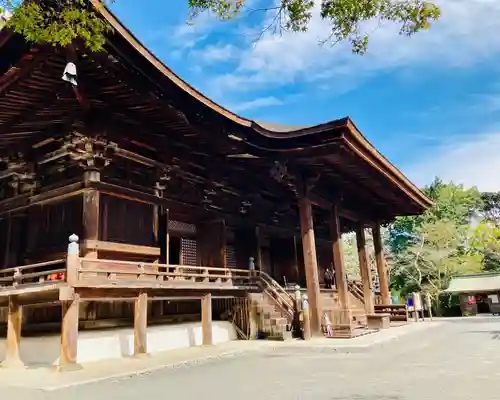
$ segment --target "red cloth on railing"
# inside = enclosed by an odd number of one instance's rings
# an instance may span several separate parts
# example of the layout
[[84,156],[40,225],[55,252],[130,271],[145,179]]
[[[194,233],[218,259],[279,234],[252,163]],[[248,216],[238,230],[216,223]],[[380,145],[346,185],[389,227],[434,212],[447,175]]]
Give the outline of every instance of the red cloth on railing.
[[65,276],[64,273],[56,273],[48,275],[47,280],[51,281],[60,280],[64,280]]

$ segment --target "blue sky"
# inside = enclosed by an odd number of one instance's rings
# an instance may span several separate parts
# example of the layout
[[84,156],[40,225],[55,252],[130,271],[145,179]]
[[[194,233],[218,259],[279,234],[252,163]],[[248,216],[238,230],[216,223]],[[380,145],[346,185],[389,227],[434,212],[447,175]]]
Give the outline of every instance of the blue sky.
[[[399,36],[394,26],[384,25],[373,32],[368,53],[364,56],[352,55],[346,45],[319,45],[319,41],[328,36],[328,25],[318,17],[313,17],[308,33],[275,35],[268,31],[260,35],[270,16],[264,12],[245,13],[236,21],[220,22],[208,15],[200,15],[191,26],[187,24],[187,0],[147,0],[144,7],[138,9],[136,0],[119,0],[112,7],[116,14],[153,53],[184,79],[220,104],[246,117],[264,121],[299,125],[319,123],[349,115],[361,131],[384,155],[419,185],[429,183],[436,176],[469,186],[476,185],[482,190],[500,190],[500,37],[500,0],[437,0],[442,9],[442,18],[430,31],[408,38]],[[274,0],[247,0],[249,8],[256,8],[271,4]]]

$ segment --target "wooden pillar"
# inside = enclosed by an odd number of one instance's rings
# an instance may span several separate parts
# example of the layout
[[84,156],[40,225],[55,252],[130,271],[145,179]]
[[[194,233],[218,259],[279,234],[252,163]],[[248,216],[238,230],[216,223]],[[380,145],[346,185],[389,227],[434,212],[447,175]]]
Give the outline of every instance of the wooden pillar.
[[364,306],[366,314],[374,314],[374,297],[372,287],[371,272],[368,263],[367,255],[366,250],[366,241],[364,227],[362,223],[359,223],[356,229],[356,234],[358,255],[360,268],[361,277],[363,286],[364,300]]
[[300,224],[302,240],[305,267],[306,283],[310,314],[311,328],[311,336],[317,336],[322,335],[321,328],[321,316],[322,314],[319,281],[314,230],[313,223],[312,204],[306,193],[302,193],[299,198],[299,206]]
[[137,299],[135,299],[134,318],[134,356],[138,356],[142,355],[147,354],[147,324],[148,302],[148,298],[147,293],[140,293]]
[[203,345],[213,345],[212,328],[212,298],[211,294],[206,294],[208,295],[203,296],[201,302],[202,341]]
[[69,369],[71,370],[80,368],[77,362],[78,332],[79,310],[80,304],[79,295],[75,293],[72,294],[72,299],[68,300],[61,300],[62,316],[61,332],[60,355],[59,364],[58,368],[60,371]]
[[372,229],[372,233],[374,244],[375,253],[377,269],[382,300],[382,304],[390,304],[391,302],[388,279],[386,265],[383,252],[383,247],[380,228],[380,223],[377,222]]
[[1,365],[2,367],[15,368],[21,368],[25,366],[20,357],[20,346],[22,323],[22,308],[16,296],[9,296],[8,301],[7,335],[6,342],[5,359]]
[[[83,240],[99,240],[99,216],[100,194],[98,190],[92,189],[86,189],[83,194],[83,211],[82,216]],[[100,172],[95,170],[89,170],[84,172],[84,180],[86,184],[89,182],[96,182],[100,181]],[[97,258],[98,256],[97,251],[85,252],[84,256],[90,258]]]
[[[301,284],[300,282],[303,281],[304,276],[301,273],[302,268],[300,267],[299,266],[299,247],[297,243],[298,242],[297,235],[294,234],[293,238],[294,256],[294,273],[296,278],[295,281],[296,283]],[[319,276],[318,278],[318,283],[319,281]]]
[[165,209],[165,213],[163,221],[164,221],[164,236],[165,250],[164,248],[165,254],[165,264],[169,264],[170,260],[169,255],[170,257],[170,246],[169,248],[170,243],[169,224],[169,209]]
[[256,262],[260,270],[263,270],[263,266],[262,247],[262,243],[261,230],[259,226],[255,227],[256,247]]
[[[160,257],[159,262],[162,264],[168,264],[168,209],[161,205],[156,205],[152,208],[154,209],[153,222],[153,234],[155,241],[155,246],[160,247]],[[155,196],[162,200],[165,187],[157,183],[155,187]]]
[[350,309],[349,294],[346,272],[343,255],[341,233],[338,209],[337,204],[332,209],[330,225],[330,231],[332,242],[333,260],[335,271],[335,278],[337,290],[338,292],[339,302],[342,309]]
[[221,261],[222,265],[223,268],[227,269],[228,267],[226,253],[227,255],[227,233],[226,222],[223,218],[220,223],[219,233],[220,237],[219,242],[219,257]]

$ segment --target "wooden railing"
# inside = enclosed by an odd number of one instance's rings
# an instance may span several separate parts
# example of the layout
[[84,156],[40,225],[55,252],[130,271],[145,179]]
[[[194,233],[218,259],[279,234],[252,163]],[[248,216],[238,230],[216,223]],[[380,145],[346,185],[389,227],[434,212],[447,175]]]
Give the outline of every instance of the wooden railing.
[[[292,318],[294,314],[294,298],[270,276],[262,271],[251,271],[247,269],[231,269],[216,267],[201,266],[160,264],[153,262],[143,262],[80,257],[80,249],[77,235],[71,235],[66,259],[61,259],[0,270],[0,289],[14,289],[30,285],[38,286],[42,283],[66,282],[69,286],[105,286],[150,287],[188,288],[192,289],[205,287],[232,288],[241,287],[253,288],[258,284],[265,293],[271,298],[287,317]],[[136,255],[136,249],[132,246],[95,241],[85,241],[82,247],[85,251],[92,250],[96,251],[126,253],[131,251]],[[152,251],[148,247],[142,254],[151,255]]]
[[360,301],[364,304],[364,295],[363,290],[359,283],[353,280],[348,279],[347,282],[349,291]]
[[79,258],[78,278],[76,282],[83,283],[85,282],[103,285],[110,283],[116,284],[121,282],[132,285],[135,283],[142,284],[149,282],[155,282],[161,284],[162,282],[195,283],[215,284],[235,286],[242,285],[247,286],[252,278],[249,270],[230,269],[213,267],[176,265],[109,260]]
[[406,305],[402,304],[388,304],[384,305],[375,305],[375,314],[389,314],[391,322],[404,322],[408,321],[408,310]]
[[294,298],[276,281],[269,275],[263,271],[257,271],[257,274],[261,288],[268,297],[272,299],[289,320],[293,319],[295,311]]
[[65,281],[66,265],[66,259],[59,259],[50,261],[9,268],[0,270],[0,288],[18,288],[36,285],[48,282],[52,283],[55,281]]

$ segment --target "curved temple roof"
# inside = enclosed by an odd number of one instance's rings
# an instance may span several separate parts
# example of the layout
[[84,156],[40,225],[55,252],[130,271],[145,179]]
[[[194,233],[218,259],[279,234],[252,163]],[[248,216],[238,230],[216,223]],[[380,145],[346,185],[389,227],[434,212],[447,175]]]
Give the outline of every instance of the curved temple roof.
[[242,117],[217,104],[191,86],[166,66],[143,45],[138,40],[114,15],[110,10],[102,6],[99,0],[91,0],[96,7],[117,33],[123,37],[136,51],[164,76],[195,99],[235,124],[243,128],[250,128],[250,132],[245,139],[249,145],[253,145],[261,149],[275,152],[301,150],[304,146],[304,140],[307,140],[307,145],[312,148],[316,147],[327,146],[331,141],[339,138],[338,131],[342,131],[344,144],[381,174],[398,187],[424,210],[432,204],[431,200],[420,190],[380,153],[376,149],[360,132],[349,117],[311,126],[288,126],[255,121]]
[[[134,132],[124,140],[143,140],[153,146],[161,160],[166,162],[173,157],[183,157],[200,165],[208,177],[226,180],[234,190],[252,194],[265,187],[274,204],[295,198],[296,174],[291,170],[304,170],[312,176],[318,176],[314,190],[315,204],[324,210],[338,200],[352,222],[355,214],[366,221],[389,221],[397,215],[414,215],[422,212],[432,204],[429,199],[369,143],[348,117],[312,126],[287,126],[255,121],[242,117],[217,104],[189,85],[147,50],[114,15],[97,0],[90,0],[113,29],[105,43],[106,53],[91,53],[77,44],[79,85],[98,119],[99,111],[114,121],[108,126],[123,137],[123,132]],[[54,47],[30,44],[10,30],[0,32],[0,155],[9,152],[13,144],[33,145],[58,129],[63,131],[71,121],[82,117],[82,108],[59,77],[68,59],[66,52]],[[268,175],[276,160],[289,164],[291,182],[272,188],[273,181]],[[193,173],[199,173],[200,167],[193,164],[186,167]],[[248,173],[247,179],[241,179],[241,173]]]

